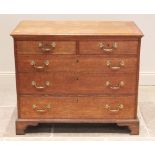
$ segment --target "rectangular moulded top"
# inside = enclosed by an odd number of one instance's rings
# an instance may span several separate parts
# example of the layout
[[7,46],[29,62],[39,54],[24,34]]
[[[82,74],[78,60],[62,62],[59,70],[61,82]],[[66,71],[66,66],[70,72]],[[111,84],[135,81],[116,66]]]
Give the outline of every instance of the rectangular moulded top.
[[129,37],[132,36],[141,37],[144,35],[143,34],[139,28],[138,28],[134,22],[130,21],[21,21],[13,31],[10,35],[14,37],[25,36],[125,36]]

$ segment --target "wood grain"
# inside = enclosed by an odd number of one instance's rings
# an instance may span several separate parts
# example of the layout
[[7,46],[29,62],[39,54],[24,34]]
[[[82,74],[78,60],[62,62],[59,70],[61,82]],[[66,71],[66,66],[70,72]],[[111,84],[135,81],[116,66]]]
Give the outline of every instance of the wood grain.
[[[18,72],[40,72],[44,73],[49,72],[71,72],[98,73],[135,73],[136,71],[137,59],[134,57],[127,57],[123,56],[113,57],[99,56],[97,55],[92,57],[91,55],[42,55],[26,55],[18,54],[17,59],[18,63],[17,68]],[[31,66],[32,61],[34,61],[36,65],[36,67],[42,66],[45,68],[43,69],[36,69],[32,64]],[[120,69],[116,70],[112,70],[112,67],[120,67]],[[43,63],[48,60],[49,62],[48,66],[47,66]],[[124,62],[124,66],[119,65],[122,61]],[[109,61],[111,64],[110,66],[106,66]]]
[[[81,55],[77,56],[76,60],[78,60],[76,65],[77,67],[77,72],[92,73],[107,73],[105,74],[114,73],[135,73],[136,71],[137,59],[134,57],[116,56],[111,56],[95,55]],[[121,68],[117,70],[113,70],[112,67],[119,67]],[[124,66],[122,66],[119,64],[123,61],[124,62]],[[109,63],[107,62],[110,62],[110,66],[106,65]]]
[[73,36],[82,35],[80,36],[87,35],[97,35],[102,36],[100,35],[107,36],[142,36],[143,34],[135,24],[134,22],[130,21],[23,21],[19,23],[19,24],[11,34],[14,37],[18,35],[22,36],[29,35],[33,35],[37,36],[44,35],[48,36],[51,35],[75,35]]
[[[16,123],[16,134],[25,134],[25,129],[29,126],[35,126],[39,123],[116,123],[120,126],[127,126],[131,130],[131,134],[138,134],[139,128],[139,122],[137,118],[138,91],[139,71],[140,48],[141,38],[143,35],[139,29],[133,22],[115,21],[22,21],[11,34],[14,39],[14,48],[16,68],[16,74],[18,117]],[[45,81],[49,81],[51,85],[40,91],[31,85],[33,80],[37,82],[37,86],[44,86]],[[38,109],[45,108],[46,104],[51,104],[51,109],[45,110],[46,112],[41,114],[31,107],[35,103]],[[109,105],[111,110],[117,109],[117,104],[123,104],[124,108],[115,113],[105,109],[105,104]],[[43,66],[46,59],[49,63],[44,70],[39,70],[32,66],[30,62],[34,61],[36,66]],[[124,81],[124,86],[117,90],[110,89],[118,86],[120,81]],[[44,52],[44,47],[47,48],[51,47],[52,42],[56,43],[56,47],[51,49],[47,52]],[[98,43],[104,43],[104,48],[100,48]],[[113,87],[106,86],[107,81],[109,81]],[[105,49],[109,49],[112,48],[111,52],[105,52]],[[117,43],[117,48],[113,48],[114,43]],[[43,48],[38,47],[42,42]],[[112,70],[112,68],[120,68],[117,70]],[[119,65],[122,60],[124,65]],[[106,64],[110,61],[110,66]]]
[[[134,100],[134,96],[118,97],[66,97],[46,97],[36,96],[38,97],[32,96],[21,96],[20,99],[20,118],[25,119],[32,118],[49,119],[47,118],[68,119],[92,119],[96,118],[113,119],[123,119],[128,118],[133,119],[134,117],[134,110],[135,106]],[[105,105],[108,104],[110,105],[112,109],[117,109],[117,105],[120,104],[120,103],[124,105],[124,108],[117,112],[112,112],[106,109],[105,110]],[[46,112],[38,112],[32,108],[32,104],[36,104],[38,109],[44,109],[46,105],[50,104],[51,108],[44,111]]]
[[[104,55],[111,54],[109,55],[118,54],[137,54],[138,42],[139,41],[117,41],[109,40],[111,41],[107,40],[102,40],[98,41],[80,41],[79,46],[80,49],[79,49],[80,54],[106,54]],[[105,46],[103,47],[106,49],[112,48],[112,44],[116,42],[118,47],[116,49],[112,49],[112,51],[111,52],[107,52],[105,51],[101,48],[100,47],[100,43],[104,43]]]
[[[77,68],[77,57],[74,55],[41,55],[28,55],[18,54],[17,58],[18,60],[18,67],[17,65],[18,72],[33,72],[31,73],[39,72],[43,74],[47,72],[75,72]],[[31,64],[33,60],[37,66],[35,67],[44,66],[44,69],[37,69],[32,65]],[[48,66],[44,65],[44,62],[47,61],[49,62]]]
[[[24,54],[75,54],[76,50],[76,43],[74,41],[46,41],[42,40],[44,41],[17,41],[17,53]],[[51,48],[51,50],[52,51],[47,52],[43,51],[42,48],[39,47],[39,43],[43,44],[44,47],[47,48],[45,47]],[[50,46],[52,42],[56,43],[55,48],[52,49],[53,48]]]
[[[54,73],[56,74],[48,73],[44,74],[38,73],[19,73],[19,92],[22,94],[73,94],[122,94],[134,94],[135,92],[135,88],[136,80],[135,82],[136,77],[134,75],[130,75],[110,74],[95,74],[89,73],[83,74],[60,72],[62,73]],[[106,85],[107,80],[108,81],[110,82],[112,86],[116,86],[122,81],[124,82],[124,86],[117,90],[114,90],[107,86]],[[43,86],[46,88],[39,90],[41,89],[37,89],[31,84],[34,80],[37,84],[37,86]],[[45,84],[46,80],[47,81],[51,82],[49,86],[45,86]]]

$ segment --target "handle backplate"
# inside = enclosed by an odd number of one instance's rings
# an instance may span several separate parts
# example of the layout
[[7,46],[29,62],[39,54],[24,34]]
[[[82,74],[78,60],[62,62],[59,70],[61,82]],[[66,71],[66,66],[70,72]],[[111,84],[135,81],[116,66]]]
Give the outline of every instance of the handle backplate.
[[32,109],[39,113],[43,113],[50,109],[51,109],[51,105],[49,104],[46,105],[42,108],[37,108],[39,107],[35,104],[33,104],[32,107]]
[[43,52],[49,52],[53,50],[54,48],[55,50],[56,44],[55,42],[52,42],[48,44],[47,43],[45,44],[41,42],[39,42],[38,46],[42,51]]
[[123,60],[121,60],[118,66],[113,66],[110,60],[109,59],[106,63],[107,66],[112,70],[118,70],[125,66],[125,64]]
[[49,64],[49,62],[50,61],[46,60],[42,63],[44,64],[40,66],[36,65],[36,63],[33,59],[30,64],[32,67],[33,65],[33,69],[34,68],[37,70],[42,70],[46,68]]
[[124,86],[124,84],[125,86],[124,81],[120,81],[118,84],[114,85],[112,85],[110,81],[106,81],[106,86],[113,90],[117,90]]
[[112,108],[111,107],[108,103],[107,105],[106,103],[105,108],[106,109],[111,112],[118,112],[125,107],[124,106],[123,104],[118,104],[114,109]]
[[[117,49],[118,45],[118,43],[117,42],[113,42],[111,46],[109,46],[109,44],[105,43],[106,42],[103,42],[99,43],[100,50],[101,49],[105,52],[110,53],[115,49]],[[107,48],[107,44],[108,46]]]
[[36,81],[32,81],[31,85],[32,83],[32,87],[33,86],[37,89],[43,89],[49,86],[50,84],[50,82],[48,81],[46,81],[44,86],[39,86]]

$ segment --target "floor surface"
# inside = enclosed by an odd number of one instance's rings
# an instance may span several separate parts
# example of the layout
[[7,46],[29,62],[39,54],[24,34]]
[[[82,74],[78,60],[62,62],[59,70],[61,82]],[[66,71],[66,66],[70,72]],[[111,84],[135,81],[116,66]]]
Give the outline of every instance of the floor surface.
[[41,124],[37,127],[30,127],[25,135],[16,135],[15,132],[16,109],[16,97],[15,84],[14,80],[9,80],[8,78],[7,83],[1,80],[0,85],[1,85],[0,94],[0,139],[3,140],[155,140],[155,86],[139,86],[139,101],[138,114],[140,121],[140,135],[130,135],[128,129],[123,127],[121,128],[113,124],[107,124],[103,125],[99,124],[94,125],[90,125],[82,124],[84,125],[72,124],[56,124],[58,125],[47,124],[45,125]]

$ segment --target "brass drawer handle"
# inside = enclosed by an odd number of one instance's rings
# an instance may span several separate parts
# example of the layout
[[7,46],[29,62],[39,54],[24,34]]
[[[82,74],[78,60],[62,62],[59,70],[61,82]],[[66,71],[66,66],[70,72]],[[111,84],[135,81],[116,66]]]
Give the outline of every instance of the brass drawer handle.
[[45,52],[49,52],[53,50],[56,46],[56,44],[57,43],[53,42],[50,44],[44,44],[40,42],[39,41],[38,47],[41,48],[42,51]]
[[38,86],[36,82],[34,81],[32,81],[32,86],[33,86],[37,89],[44,89],[45,87],[50,85],[50,82],[48,81],[45,82],[45,86]]
[[124,60],[120,61],[119,66],[112,66],[111,61],[108,60],[106,64],[111,70],[117,70],[122,69],[120,68],[125,66],[125,65],[124,61],[122,61]]
[[112,109],[110,105],[108,104],[106,104],[105,106],[105,110],[106,109],[111,112],[118,112],[125,107],[124,106],[123,104],[118,104],[116,107],[116,109]]
[[119,84],[118,84],[114,86],[112,86],[112,84],[108,81],[106,81],[106,86],[110,88],[110,89],[117,90],[119,89],[125,85],[123,81],[120,81]]
[[117,42],[112,43],[112,47],[110,48],[106,48],[106,43],[104,42],[103,42],[99,43],[100,50],[101,49],[106,52],[109,53],[113,51],[113,49],[117,49],[118,45]]
[[47,105],[43,108],[38,108],[36,104],[33,104],[32,107],[35,111],[41,113],[45,112],[49,109],[51,109],[51,105],[49,104]]
[[32,65],[30,66],[32,66],[36,69],[38,70],[43,69],[49,65],[49,61],[47,60],[44,61],[42,66],[37,66],[35,61],[33,59],[30,64]]

